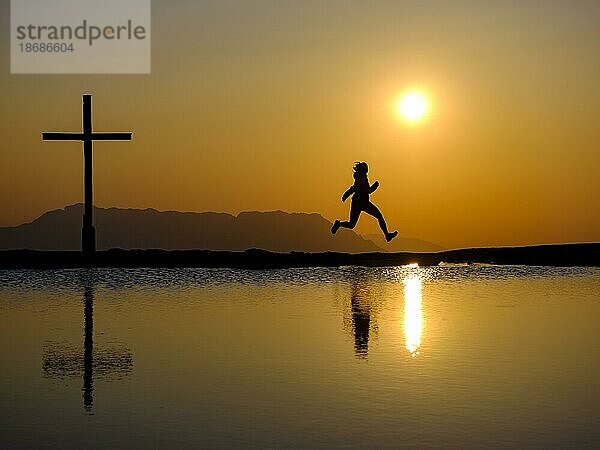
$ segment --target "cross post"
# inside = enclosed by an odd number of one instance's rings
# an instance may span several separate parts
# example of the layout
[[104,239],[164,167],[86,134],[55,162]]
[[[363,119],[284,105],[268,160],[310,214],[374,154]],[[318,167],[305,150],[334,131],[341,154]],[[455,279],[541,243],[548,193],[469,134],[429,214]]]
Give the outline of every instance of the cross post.
[[84,210],[82,228],[82,249],[83,253],[88,254],[94,253],[96,248],[96,235],[93,223],[93,171],[92,167],[93,159],[92,153],[93,141],[103,140],[104,141],[129,141],[133,138],[131,132],[119,133],[93,133],[92,118],[91,94],[83,94],[82,99],[83,104],[82,111],[82,133],[42,132],[42,139],[45,141],[82,141],[84,148]]

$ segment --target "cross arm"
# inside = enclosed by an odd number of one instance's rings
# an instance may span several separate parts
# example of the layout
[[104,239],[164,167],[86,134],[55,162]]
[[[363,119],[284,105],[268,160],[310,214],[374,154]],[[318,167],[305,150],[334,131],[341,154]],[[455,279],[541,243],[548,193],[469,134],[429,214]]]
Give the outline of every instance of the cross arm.
[[42,132],[42,140],[49,140],[72,141],[81,141],[84,139],[84,135],[80,133],[72,133],[50,132]]
[[92,140],[113,141],[118,141],[122,140],[129,141],[132,139],[132,133],[92,133]]

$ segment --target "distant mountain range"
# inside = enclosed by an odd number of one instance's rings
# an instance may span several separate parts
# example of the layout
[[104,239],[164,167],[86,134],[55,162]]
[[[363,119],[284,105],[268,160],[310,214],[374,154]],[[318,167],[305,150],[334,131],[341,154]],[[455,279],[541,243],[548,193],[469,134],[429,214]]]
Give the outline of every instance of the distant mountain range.
[[385,241],[383,234],[369,234],[363,236],[387,252],[435,252],[447,250],[447,249],[439,245],[426,241],[420,239],[397,237],[389,243]]
[[[389,251],[437,251],[443,248],[427,242],[397,237],[392,247],[381,238],[371,236],[375,241],[366,239],[350,230],[342,229],[334,237],[330,231],[332,223],[317,213],[288,213],[280,211],[262,212],[243,212],[235,216],[226,213],[159,211],[151,209],[94,208],[94,219],[97,232],[97,246],[99,250],[112,248],[133,249],[145,249],[152,248],[169,250],[182,249],[201,249],[239,251],[256,248],[277,252],[288,252],[292,251],[315,252],[331,251],[353,253]],[[0,227],[0,249],[71,250],[80,250],[83,204],[76,204],[65,208],[47,212],[32,222],[14,227]]]

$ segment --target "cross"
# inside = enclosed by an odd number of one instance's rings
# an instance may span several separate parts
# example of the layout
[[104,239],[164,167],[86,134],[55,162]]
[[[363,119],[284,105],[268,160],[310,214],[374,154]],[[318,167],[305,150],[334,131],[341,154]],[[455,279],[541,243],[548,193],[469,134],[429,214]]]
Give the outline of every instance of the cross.
[[82,233],[82,251],[89,254],[95,252],[96,247],[95,230],[93,223],[93,199],[92,170],[92,145],[94,140],[105,141],[130,141],[132,137],[132,133],[95,133],[92,130],[92,121],[91,94],[83,94],[83,109],[82,114],[83,120],[83,133],[42,132],[42,139],[45,141],[51,140],[58,141],[82,141],[84,148],[84,209]]

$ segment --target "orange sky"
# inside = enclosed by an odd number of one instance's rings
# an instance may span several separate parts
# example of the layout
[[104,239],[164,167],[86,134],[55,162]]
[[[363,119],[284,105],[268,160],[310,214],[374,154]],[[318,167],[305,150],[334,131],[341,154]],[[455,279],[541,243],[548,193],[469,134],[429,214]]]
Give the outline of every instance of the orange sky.
[[[95,201],[97,205],[195,211],[283,210],[317,212],[330,219],[347,216],[349,204],[340,202],[341,193],[352,183],[351,166],[356,159],[370,162],[370,179],[382,184],[372,198],[401,236],[421,238],[449,247],[600,241],[600,176],[600,26],[600,3],[592,1],[498,2],[471,1],[457,2],[434,1],[322,2],[152,1],[152,75],[9,75],[8,0],[0,1],[1,28],[0,63],[0,227],[28,222],[47,210],[82,201],[82,144],[61,142],[41,143],[40,131],[80,131],[82,92],[93,93],[94,126],[97,131],[134,131],[132,143],[99,143],[94,146]],[[432,99],[431,116],[419,126],[407,127],[393,113],[397,95],[411,85],[425,89]],[[376,220],[362,216],[357,230],[364,233],[377,232]]]

